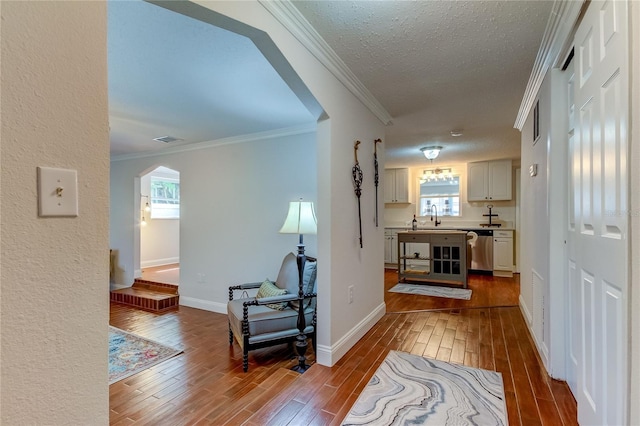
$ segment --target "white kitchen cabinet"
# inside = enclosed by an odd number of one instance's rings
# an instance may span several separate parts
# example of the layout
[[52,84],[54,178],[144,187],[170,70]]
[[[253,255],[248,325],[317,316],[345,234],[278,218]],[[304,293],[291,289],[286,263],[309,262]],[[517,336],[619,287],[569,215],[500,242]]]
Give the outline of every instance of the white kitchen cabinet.
[[468,163],[467,170],[467,201],[489,201],[512,200],[512,164],[511,160],[496,160],[498,161],[476,162]]
[[389,229],[385,229],[385,243],[384,260],[385,264],[390,264],[389,266],[393,265],[395,267],[397,264],[398,259],[397,248],[397,230],[387,228]]
[[493,245],[493,275],[498,276],[509,277],[513,276],[513,230],[494,230],[493,233],[494,240]]
[[397,169],[385,169],[384,182],[384,203],[409,203],[409,193],[408,180],[409,174],[407,168],[401,168]]

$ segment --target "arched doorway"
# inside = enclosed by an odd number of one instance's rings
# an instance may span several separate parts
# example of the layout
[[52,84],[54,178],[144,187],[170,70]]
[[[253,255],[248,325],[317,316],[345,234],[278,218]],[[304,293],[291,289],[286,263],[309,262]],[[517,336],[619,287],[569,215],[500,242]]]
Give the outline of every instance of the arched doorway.
[[140,177],[140,192],[141,196],[140,205],[141,222],[140,231],[140,260],[141,278],[150,281],[178,285],[179,281],[180,247],[180,172],[163,166],[160,166]]

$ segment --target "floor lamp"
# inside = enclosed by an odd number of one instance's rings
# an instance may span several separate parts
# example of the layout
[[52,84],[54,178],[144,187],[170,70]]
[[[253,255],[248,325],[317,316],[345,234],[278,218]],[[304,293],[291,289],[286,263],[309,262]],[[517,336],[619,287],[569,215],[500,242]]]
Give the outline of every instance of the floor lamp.
[[303,277],[304,266],[306,261],[305,252],[303,241],[303,234],[317,234],[317,222],[314,211],[312,202],[303,202],[301,198],[299,201],[290,202],[288,214],[282,227],[279,232],[289,234],[299,234],[299,239],[297,261],[299,280],[297,327],[299,331],[295,344],[298,357],[298,365],[291,369],[300,373],[304,373],[309,367],[306,363],[307,338],[304,332],[306,326],[306,322],[304,312],[304,300]]

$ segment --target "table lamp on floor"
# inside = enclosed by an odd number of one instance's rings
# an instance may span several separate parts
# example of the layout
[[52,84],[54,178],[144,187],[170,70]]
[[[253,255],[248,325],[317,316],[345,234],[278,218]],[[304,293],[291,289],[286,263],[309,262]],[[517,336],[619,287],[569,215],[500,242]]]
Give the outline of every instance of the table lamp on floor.
[[299,234],[299,239],[297,261],[299,280],[298,305],[298,312],[297,327],[299,332],[295,343],[299,364],[292,369],[303,374],[309,367],[306,363],[305,354],[307,350],[307,338],[304,332],[306,326],[306,322],[304,312],[304,300],[303,277],[304,266],[306,261],[305,252],[303,241],[303,234],[317,234],[317,222],[314,211],[312,202],[303,202],[301,198],[299,201],[290,202],[288,214],[282,227],[279,232],[289,234]]

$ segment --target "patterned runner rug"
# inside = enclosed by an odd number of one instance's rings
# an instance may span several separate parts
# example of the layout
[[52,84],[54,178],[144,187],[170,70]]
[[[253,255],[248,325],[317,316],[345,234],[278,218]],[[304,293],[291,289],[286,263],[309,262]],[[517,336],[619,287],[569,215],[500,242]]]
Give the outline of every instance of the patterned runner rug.
[[371,379],[343,421],[342,425],[452,425],[508,425],[502,375],[497,372],[473,368],[425,358],[403,352],[391,351]]
[[445,287],[434,286],[426,284],[411,284],[399,283],[388,291],[392,292],[414,294],[429,296],[441,297],[459,299],[469,300],[472,294],[472,290],[468,289]]
[[182,353],[182,351],[161,344],[110,326],[109,329],[109,385],[135,374],[150,367]]

